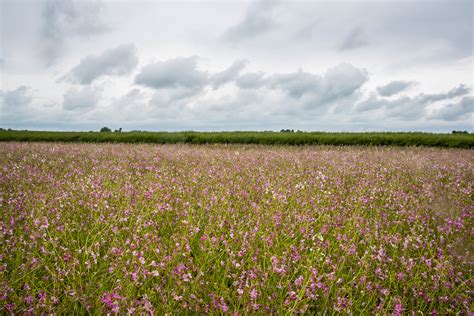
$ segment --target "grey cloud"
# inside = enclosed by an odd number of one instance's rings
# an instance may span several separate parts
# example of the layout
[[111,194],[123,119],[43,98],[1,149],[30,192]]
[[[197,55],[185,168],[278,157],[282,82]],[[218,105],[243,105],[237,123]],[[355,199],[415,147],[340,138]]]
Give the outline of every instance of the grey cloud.
[[368,79],[368,73],[365,69],[361,69],[357,68],[350,64],[346,63],[342,63],[335,67],[329,69],[326,73],[324,77],[324,93],[327,97],[331,98],[338,97],[343,97],[351,95],[361,87]]
[[472,11],[472,1],[468,0],[454,0],[452,1],[436,1],[400,2],[387,4],[387,2],[380,2],[385,7],[385,11],[380,17],[379,24],[380,28],[373,27],[380,39],[389,42],[398,41],[403,38],[403,43],[414,46],[422,45],[426,48],[427,52],[422,55],[423,60],[417,60],[417,62],[423,62],[437,60],[444,61],[447,59],[456,59],[466,57],[472,55],[472,30],[473,26]]
[[271,88],[278,88],[288,93],[292,97],[296,98],[300,98],[307,93],[316,91],[321,84],[321,77],[317,75],[305,72],[298,70],[297,72],[285,74],[276,74],[270,77],[268,81]]
[[232,82],[241,89],[256,89],[264,87],[269,90],[279,91],[295,99],[305,98],[307,103],[316,104],[324,104],[353,95],[368,80],[368,74],[366,70],[357,68],[349,64],[344,63],[330,69],[322,76],[300,70],[292,73],[286,73],[267,75],[262,72],[246,73],[239,75],[247,62],[239,60],[225,70],[211,75],[197,69],[197,56],[188,58],[178,58],[152,64],[145,66],[135,78],[135,83],[158,90],[166,90],[155,99],[168,101],[188,98],[197,94],[207,85],[216,88],[225,83]]
[[140,100],[144,98],[144,94],[143,93],[140,89],[134,88],[128,92],[117,100],[115,103],[122,107],[122,106],[126,106],[134,100]]
[[264,73],[262,72],[253,72],[251,73],[246,73],[236,79],[236,84],[239,88],[244,89],[255,89],[260,87],[264,85],[265,83],[264,77]]
[[451,103],[446,105],[434,113],[430,118],[435,119],[439,119],[449,121],[454,121],[468,118],[473,115],[474,109],[474,96],[464,96],[459,102],[455,103]]
[[135,77],[135,83],[155,89],[172,88],[178,88],[182,87],[192,89],[201,88],[208,83],[208,73],[197,69],[197,57],[190,57],[188,58],[177,58],[148,65],[142,68],[141,72]]
[[[421,103],[419,98],[412,98],[405,96],[400,97],[397,99],[392,100],[378,97],[376,94],[372,93],[367,99],[361,101],[354,106],[355,112],[364,112],[376,110],[383,110],[386,114],[390,114],[390,116],[400,117],[400,116],[404,117],[409,116],[413,114],[417,117],[421,115],[416,114],[412,111],[418,112],[421,107],[424,112],[425,106],[422,102]],[[414,108],[410,109],[413,104]]]
[[405,96],[400,97],[400,98],[393,100],[387,102],[385,109],[385,113],[387,118],[393,118],[393,117],[405,120],[416,120],[420,118],[425,115],[426,111],[426,104],[418,101],[420,100],[416,98],[412,98]]
[[10,124],[12,123],[29,121],[36,116],[33,106],[33,99],[30,88],[26,86],[20,86],[13,90],[0,90],[0,121],[4,124]]
[[57,57],[61,54],[62,47],[64,43],[68,38],[80,36],[87,36],[103,32],[108,29],[100,20],[101,4],[97,1],[58,0],[46,0],[42,12],[43,24],[41,29],[43,49],[41,53],[48,64],[54,62]]
[[269,30],[275,26],[275,22],[272,16],[275,7],[277,3],[276,1],[266,0],[254,2],[248,7],[244,17],[238,24],[228,29],[224,34],[225,39],[232,42],[239,41],[254,37]]
[[[365,52],[368,58],[387,58],[396,67],[400,65],[418,65],[424,63],[443,62],[472,56],[472,1],[452,0],[454,1],[419,1],[415,2],[405,1],[398,2],[382,1],[332,1],[286,1],[282,4],[272,6],[268,9],[262,4],[251,2],[243,19],[224,33],[224,38],[233,43],[237,43],[240,48],[250,52],[267,53],[270,46],[276,52],[272,58],[277,62],[282,58],[310,58],[313,51],[350,55],[358,52],[353,50],[370,45],[371,49]],[[258,40],[250,41],[258,36]],[[348,29],[347,25],[355,27]]]
[[202,87],[198,86],[194,87],[177,87],[169,89],[166,90],[166,94],[169,99],[172,100],[180,100],[187,99],[193,97],[197,95],[201,92]]
[[457,87],[452,89],[447,93],[447,97],[450,98],[452,98],[462,96],[467,94],[470,93],[471,89],[465,85],[463,84],[461,84]]
[[402,96],[393,100],[381,98],[377,97],[374,93],[369,98],[360,102],[354,107],[355,111],[360,113],[377,110],[382,110],[384,115],[385,119],[399,119],[409,121],[420,119],[425,114],[427,105],[422,103],[419,98],[411,98],[407,96]]
[[367,99],[362,101],[357,104],[356,103],[355,110],[358,112],[364,112],[374,110],[381,108],[385,105],[386,105],[387,101],[383,99],[377,98],[377,96],[373,94],[371,94],[371,96]]
[[30,93],[30,89],[25,86],[20,86],[14,90],[4,91],[0,91],[0,100],[2,101],[1,105],[4,110],[12,111],[16,110],[20,110],[25,107],[30,105],[32,101],[32,97]]
[[150,114],[154,116],[158,115],[161,118],[170,118],[172,117],[177,118],[186,111],[188,104],[192,103],[199,102],[200,98],[201,87],[173,87],[171,88],[155,90],[148,103]]
[[133,88],[128,92],[124,95],[119,98],[115,99],[111,102],[113,107],[122,110],[128,108],[132,109],[133,110],[138,107],[142,107],[145,102],[146,98],[146,96],[141,90],[137,88]]
[[328,103],[340,98],[348,97],[356,92],[368,79],[368,74],[366,70],[360,69],[346,63],[344,63],[332,68],[328,69],[324,76],[308,73],[301,71],[289,74],[279,74],[272,76],[269,80],[269,86],[279,88],[287,92],[292,98],[300,98],[306,95],[310,95],[310,105]]
[[422,103],[430,103],[445,100],[454,98],[466,95],[467,94],[472,90],[461,83],[458,87],[454,88],[449,91],[445,93],[431,94],[420,94],[418,97]]
[[237,60],[229,67],[223,71],[218,73],[214,74],[210,77],[210,81],[213,82],[214,86],[217,87],[223,84],[233,81],[238,77],[240,73],[245,67],[248,62],[245,60]]
[[80,61],[80,63],[71,70],[64,78],[64,80],[74,83],[85,84],[89,84],[97,78],[101,76],[110,75],[117,75],[117,76],[129,74],[138,65],[138,60],[135,47],[131,44],[123,45],[105,51],[101,54],[88,56]]
[[325,104],[353,95],[368,79],[368,74],[366,70],[357,68],[347,63],[343,63],[335,67],[328,69],[326,73],[322,76],[300,70],[292,73],[275,74],[265,77],[263,73],[248,73],[243,75],[236,80],[236,85],[241,88],[246,89],[256,89],[262,87],[272,90],[279,90],[283,92],[293,99],[305,99],[304,102],[311,106]]
[[[382,110],[385,114],[386,118],[399,118],[405,120],[415,120],[427,115],[427,107],[435,102],[452,99],[461,96],[466,95],[471,90],[462,84],[445,93],[433,94],[420,94],[414,97],[402,96],[392,100],[378,97],[373,93],[369,98],[358,103],[354,108],[356,112],[365,112],[375,110]],[[460,102],[446,105],[429,118],[439,118],[445,120],[456,120],[461,116],[465,115],[473,110],[473,97],[469,96],[465,96]]]
[[378,86],[377,88],[377,92],[382,96],[388,97],[399,93],[407,89],[412,86],[413,86],[414,82],[404,81],[393,81],[383,86]]
[[72,88],[67,91],[66,92],[63,97],[63,109],[68,111],[81,110],[83,111],[93,109],[97,104],[99,100],[100,96],[99,91],[92,89],[89,85],[80,89]]
[[294,33],[294,37],[299,38],[305,39],[306,40],[311,39],[316,32],[321,20],[322,19],[317,19],[311,21],[305,25],[303,26]]
[[339,48],[341,50],[350,50],[359,48],[368,45],[369,43],[367,35],[365,31],[362,27],[359,26],[354,28],[346,35]]
[[150,95],[144,91],[138,88],[133,88],[125,94],[117,98],[113,98],[109,104],[109,110],[105,109],[103,110],[108,117],[108,119],[115,118],[123,124],[126,122],[146,120],[148,119],[148,104],[150,97]]
[[[164,120],[181,120],[190,115],[189,107],[190,97],[193,96],[193,93],[197,94],[197,91],[191,90],[184,88],[175,88],[177,89],[156,90],[153,94],[148,103],[148,109],[149,107],[148,115],[161,121]],[[193,100],[194,102],[198,102],[199,98]],[[210,113],[202,112],[205,115]]]

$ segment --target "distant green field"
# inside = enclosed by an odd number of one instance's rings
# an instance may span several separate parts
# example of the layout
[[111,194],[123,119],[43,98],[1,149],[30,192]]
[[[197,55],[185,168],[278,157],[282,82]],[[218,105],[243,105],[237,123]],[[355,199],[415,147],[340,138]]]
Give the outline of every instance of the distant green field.
[[252,144],[275,145],[371,145],[394,146],[422,146],[464,148],[474,148],[474,134],[446,134],[393,132],[377,133],[337,133],[315,132],[196,132],[61,132],[39,131],[0,131],[0,141],[35,141],[58,142],[137,143],[148,143],[167,144],[178,143],[201,144]]

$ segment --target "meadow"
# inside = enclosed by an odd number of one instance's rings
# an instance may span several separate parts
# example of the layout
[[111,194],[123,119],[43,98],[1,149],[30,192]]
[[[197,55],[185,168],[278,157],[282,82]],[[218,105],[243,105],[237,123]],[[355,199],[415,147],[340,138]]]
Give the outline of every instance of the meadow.
[[472,149],[412,147],[334,146],[184,145],[55,143],[13,142],[1,142],[0,151],[0,308],[7,314],[85,314],[185,314],[334,314],[473,314],[473,204],[474,162]]
[[367,132],[363,133],[343,132],[334,133],[322,132],[307,132],[282,130],[286,132],[276,132],[268,131],[264,132],[248,131],[218,132],[197,132],[193,131],[175,132],[153,132],[141,131],[119,132],[78,132],[26,131],[14,131],[0,130],[0,141],[31,141],[54,142],[77,142],[100,143],[141,143],[174,144],[180,143],[193,144],[249,144],[272,145],[337,145],[392,146],[419,146],[461,148],[474,148],[474,135],[466,132],[454,131],[450,134],[444,134],[413,132]]

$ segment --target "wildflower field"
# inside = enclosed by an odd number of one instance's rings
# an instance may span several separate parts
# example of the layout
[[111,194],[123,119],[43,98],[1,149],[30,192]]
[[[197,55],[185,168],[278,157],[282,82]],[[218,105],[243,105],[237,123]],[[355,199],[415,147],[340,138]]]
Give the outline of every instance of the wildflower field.
[[0,143],[0,309],[7,314],[75,313],[164,314],[198,313],[229,314],[346,313],[361,314],[471,314],[473,310],[473,214],[474,152],[470,149],[311,146],[307,147],[241,145],[176,145],[25,143]]

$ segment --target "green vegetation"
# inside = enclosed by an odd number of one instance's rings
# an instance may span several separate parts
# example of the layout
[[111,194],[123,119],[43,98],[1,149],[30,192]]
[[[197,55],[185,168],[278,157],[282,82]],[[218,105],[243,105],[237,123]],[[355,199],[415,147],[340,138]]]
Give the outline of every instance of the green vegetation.
[[100,130],[100,132],[111,132],[111,129],[107,127],[102,127]]
[[14,131],[0,130],[0,141],[36,141],[57,142],[140,143],[147,143],[170,144],[179,143],[202,144],[253,144],[276,145],[371,145],[394,146],[420,146],[470,148],[474,148],[474,134],[465,133],[439,134],[414,132],[410,133],[403,132],[367,133],[336,133],[314,132],[238,132],[195,132],[191,131],[179,132],[144,132],[140,131],[124,132],[61,132],[39,131]]
[[307,147],[236,145],[188,145],[29,143],[9,142],[0,145],[0,184],[2,217],[0,245],[0,310],[2,315],[350,315],[473,315],[473,203],[474,163],[471,150],[435,148],[321,146]]

